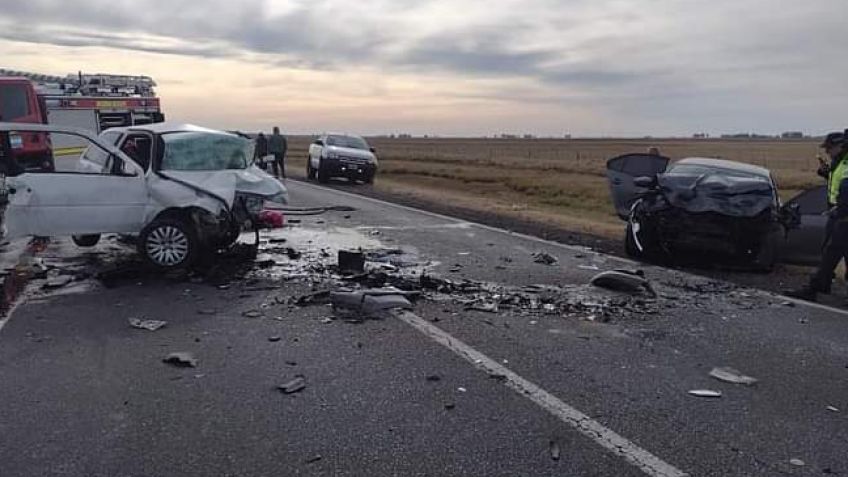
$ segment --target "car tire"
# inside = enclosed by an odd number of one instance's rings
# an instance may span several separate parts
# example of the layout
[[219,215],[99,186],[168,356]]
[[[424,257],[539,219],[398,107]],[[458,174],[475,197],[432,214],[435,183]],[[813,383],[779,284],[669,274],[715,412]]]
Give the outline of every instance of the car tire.
[[186,221],[173,218],[164,218],[155,220],[144,228],[140,234],[138,243],[139,251],[146,261],[155,267],[164,270],[180,269],[190,267],[200,254],[200,244],[194,227]]
[[316,176],[316,172],[314,168],[312,167],[311,162],[308,158],[307,161],[307,180],[315,180]]
[[376,173],[372,173],[368,175],[364,181],[365,184],[372,185],[374,184],[375,177]]
[[72,235],[72,240],[76,246],[84,248],[96,246],[102,236],[99,234],[88,234],[86,235]]
[[329,182],[330,176],[329,178],[327,170],[324,166],[323,161],[320,161],[318,166],[317,175],[318,182],[322,183],[326,183]]

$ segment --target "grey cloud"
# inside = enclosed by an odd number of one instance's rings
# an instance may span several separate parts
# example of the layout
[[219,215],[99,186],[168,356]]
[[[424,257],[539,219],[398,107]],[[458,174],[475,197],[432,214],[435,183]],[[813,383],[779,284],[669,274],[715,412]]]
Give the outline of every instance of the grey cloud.
[[[104,46],[130,50],[204,57],[239,57],[285,67],[341,70],[365,66],[387,72],[445,73],[466,78],[491,78],[525,83],[521,93],[503,90],[508,97],[561,104],[589,101],[627,116],[651,106],[652,115],[690,116],[692,125],[740,114],[740,103],[752,111],[769,109],[800,92],[817,99],[841,88],[848,71],[843,58],[845,32],[842,0],[820,0],[776,6],[772,0],[648,0],[549,0],[492,2],[491,10],[473,10],[481,3],[455,0],[451,18],[424,18],[428,6],[445,4],[439,0],[346,2],[338,0],[298,0],[283,14],[272,14],[264,0],[196,0],[75,0],[71,9],[65,0],[6,0],[0,13],[0,38],[75,47]],[[798,122],[818,120],[808,108],[797,106]],[[772,125],[785,116],[771,113],[761,123]],[[757,113],[745,113],[753,123]],[[498,91],[481,93],[498,97]],[[837,115],[830,109],[827,121]]]

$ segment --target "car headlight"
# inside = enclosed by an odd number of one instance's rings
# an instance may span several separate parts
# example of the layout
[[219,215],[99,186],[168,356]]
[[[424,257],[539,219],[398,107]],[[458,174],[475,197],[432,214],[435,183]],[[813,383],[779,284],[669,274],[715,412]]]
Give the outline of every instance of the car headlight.
[[269,197],[265,197],[265,201],[272,202],[278,204],[284,204],[282,205],[288,204],[288,196],[287,192],[281,192]]

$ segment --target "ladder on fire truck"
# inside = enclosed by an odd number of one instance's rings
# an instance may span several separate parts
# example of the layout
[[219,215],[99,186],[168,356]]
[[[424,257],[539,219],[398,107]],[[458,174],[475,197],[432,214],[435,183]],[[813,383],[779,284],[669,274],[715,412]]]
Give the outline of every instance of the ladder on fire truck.
[[70,74],[64,77],[27,72],[0,68],[0,76],[10,76],[27,78],[37,85],[40,94],[55,96],[62,95],[73,95],[95,97],[155,97],[154,87],[157,86],[152,77],[140,75],[90,74]]

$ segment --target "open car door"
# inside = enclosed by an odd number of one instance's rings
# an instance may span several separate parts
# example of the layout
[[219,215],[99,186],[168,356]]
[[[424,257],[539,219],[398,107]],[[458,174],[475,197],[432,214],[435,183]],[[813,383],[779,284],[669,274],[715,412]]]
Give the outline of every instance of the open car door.
[[148,192],[144,173],[137,164],[112,145],[100,140],[89,133],[79,129],[44,125],[0,123],[0,134],[16,131],[31,131],[82,137],[105,156],[104,169],[100,172],[77,172],[23,173],[5,178],[8,198],[3,227],[7,240],[29,235],[58,236],[106,233],[131,233],[139,231],[143,223],[148,202]]
[[828,217],[827,195],[827,190],[825,184],[802,192],[787,202],[786,206],[797,205],[800,216],[800,224],[795,228],[789,230],[781,250],[781,261],[788,263],[816,266],[819,262],[821,257],[823,243],[825,236]]
[[634,184],[634,177],[648,177],[655,178],[656,175],[665,171],[670,161],[667,157],[643,153],[635,153],[618,156],[607,161],[607,174],[611,195],[616,211],[620,218],[625,219],[629,216],[631,207],[638,194],[645,191]]

